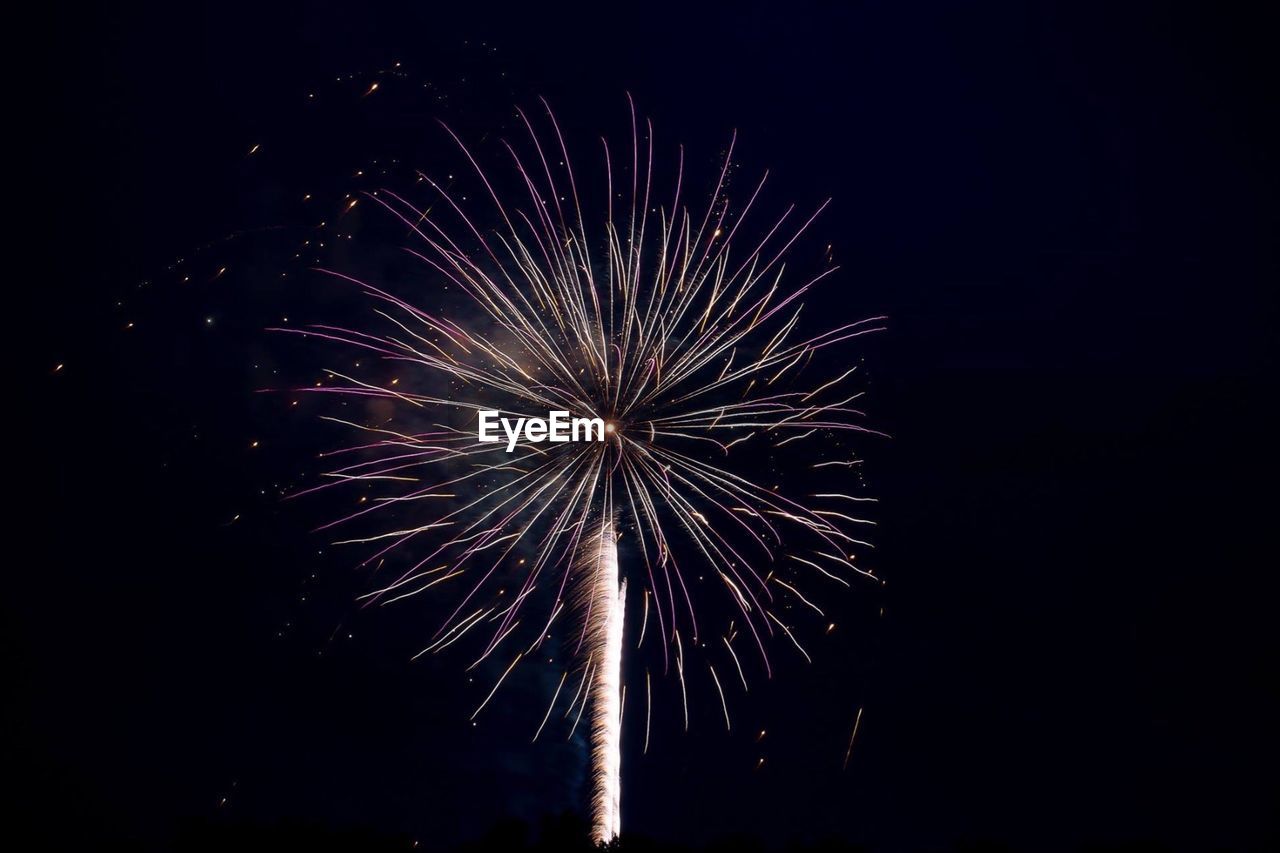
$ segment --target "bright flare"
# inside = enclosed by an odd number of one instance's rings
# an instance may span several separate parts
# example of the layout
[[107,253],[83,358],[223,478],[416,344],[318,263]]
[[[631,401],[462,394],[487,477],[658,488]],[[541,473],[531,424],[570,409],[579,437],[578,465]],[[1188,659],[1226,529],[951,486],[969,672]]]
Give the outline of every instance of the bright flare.
[[591,799],[592,840],[603,845],[617,837],[621,831],[620,810],[622,687],[621,666],[626,588],[625,580],[620,581],[615,531],[612,521],[606,520],[584,544],[579,557],[579,571],[587,579],[589,601],[585,602],[588,614],[587,637],[587,655],[596,663],[591,681],[592,720],[590,737],[592,794]]

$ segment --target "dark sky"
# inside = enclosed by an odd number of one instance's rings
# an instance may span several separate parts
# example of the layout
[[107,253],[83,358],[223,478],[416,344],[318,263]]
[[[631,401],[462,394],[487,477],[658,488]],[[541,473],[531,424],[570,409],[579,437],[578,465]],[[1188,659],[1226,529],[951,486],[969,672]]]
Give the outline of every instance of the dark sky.
[[[882,499],[876,561],[888,584],[807,667],[791,666],[740,706],[741,730],[725,735],[712,708],[687,738],[670,725],[651,756],[626,752],[624,826],[655,838],[700,843],[736,832],[771,843],[833,836],[884,850],[942,849],[980,839],[1036,850],[1149,841],[1175,849],[1261,849],[1276,841],[1274,463],[1276,116],[1267,22],[1239,10],[1152,5],[820,3],[648,4],[281,4],[222,2],[50,12],[28,33],[38,57],[9,81],[26,116],[9,124],[30,153],[9,163],[21,239],[10,246],[11,333],[22,390],[7,419],[20,425],[5,601],[8,760],[23,794],[12,802],[53,847],[166,849],[205,825],[297,823],[450,843],[476,837],[507,816],[532,821],[579,805],[582,761],[576,745],[527,745],[544,686],[530,679],[478,730],[465,725],[476,698],[458,660],[407,663],[433,628],[413,609],[357,611],[365,582],[307,532],[324,508],[279,504],[272,485],[294,482],[335,434],[283,419],[263,394],[263,365],[289,364],[261,329],[276,311],[344,311],[340,298],[274,283],[274,257],[311,214],[296,202],[302,191],[336,194],[349,174],[376,161],[432,162],[442,148],[436,115],[478,138],[542,94],[582,139],[622,126],[629,91],[668,143],[684,142],[706,172],[734,128],[749,172],[772,169],[786,196],[805,204],[836,198],[817,231],[844,268],[819,310],[891,316],[891,331],[866,347],[873,420],[894,438],[865,447],[867,490]],[[839,768],[856,708],[865,712],[849,769]],[[351,94],[380,78],[387,100],[372,104]],[[179,256],[197,272],[184,288],[166,268]]]

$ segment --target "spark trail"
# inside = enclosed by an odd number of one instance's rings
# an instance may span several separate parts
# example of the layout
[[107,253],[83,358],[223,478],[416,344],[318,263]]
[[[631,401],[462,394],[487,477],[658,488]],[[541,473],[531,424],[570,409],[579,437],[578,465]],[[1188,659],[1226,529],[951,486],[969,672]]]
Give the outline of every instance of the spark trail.
[[592,839],[602,845],[620,834],[622,685],[621,674],[626,582],[620,579],[616,538],[612,521],[606,520],[584,541],[579,558],[579,573],[586,578],[587,600],[581,604],[587,620],[587,653],[597,664],[593,671],[589,701],[592,705],[590,742],[592,791],[591,800]]

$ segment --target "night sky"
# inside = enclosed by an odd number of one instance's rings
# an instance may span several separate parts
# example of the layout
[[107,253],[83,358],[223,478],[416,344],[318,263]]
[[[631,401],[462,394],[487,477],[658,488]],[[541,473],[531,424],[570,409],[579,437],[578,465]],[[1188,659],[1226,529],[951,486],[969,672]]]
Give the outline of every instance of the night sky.
[[[502,824],[582,811],[582,740],[528,743],[556,673],[522,678],[474,728],[466,721],[497,673],[465,673],[461,657],[408,661],[435,629],[429,607],[358,608],[369,581],[312,529],[333,507],[280,500],[280,491],[314,478],[317,454],[348,437],[265,388],[310,381],[325,359],[263,330],[284,315],[315,322],[357,311],[348,295],[318,284],[292,256],[308,228],[341,212],[344,194],[396,182],[399,169],[458,162],[434,119],[482,143],[511,130],[512,108],[546,96],[590,162],[596,137],[626,128],[628,91],[669,148],[682,142],[705,178],[736,128],[743,174],[771,170],[776,205],[835,200],[803,250],[805,264],[830,249],[842,271],[811,301],[820,319],[890,315],[889,331],[849,352],[865,360],[870,422],[893,438],[859,441],[864,493],[879,497],[874,563],[886,586],[825,595],[842,628],[741,698],[732,735],[705,702],[684,736],[673,707],[644,758],[629,731],[624,748],[624,829],[662,842],[702,845],[732,836],[773,846],[830,839],[890,852],[960,848],[1254,850],[1276,843],[1275,421],[1276,117],[1269,22],[1241,10],[1146,5],[829,3],[645,4],[279,4],[226,2],[49,11],[26,34],[35,57],[8,80],[19,103],[8,132],[31,150],[11,162],[10,331],[21,388],[6,417],[16,427],[5,603],[6,765],[18,788],[10,831],[33,830],[48,849],[177,849],[223,832],[361,833],[397,848],[448,849]],[[362,208],[325,263],[395,276],[393,242]],[[857,709],[864,712],[847,768],[841,769]]]

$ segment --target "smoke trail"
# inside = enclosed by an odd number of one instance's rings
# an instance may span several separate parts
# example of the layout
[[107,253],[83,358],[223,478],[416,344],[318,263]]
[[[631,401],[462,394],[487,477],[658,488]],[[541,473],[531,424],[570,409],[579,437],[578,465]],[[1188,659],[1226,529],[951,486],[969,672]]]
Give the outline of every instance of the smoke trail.
[[620,800],[621,664],[626,585],[624,581],[620,582],[615,532],[612,519],[605,519],[592,536],[585,540],[580,556],[580,566],[587,578],[585,610],[587,615],[586,640],[589,659],[597,662],[591,681],[592,716],[590,737],[592,770],[591,833],[594,842],[605,845],[620,834]]

